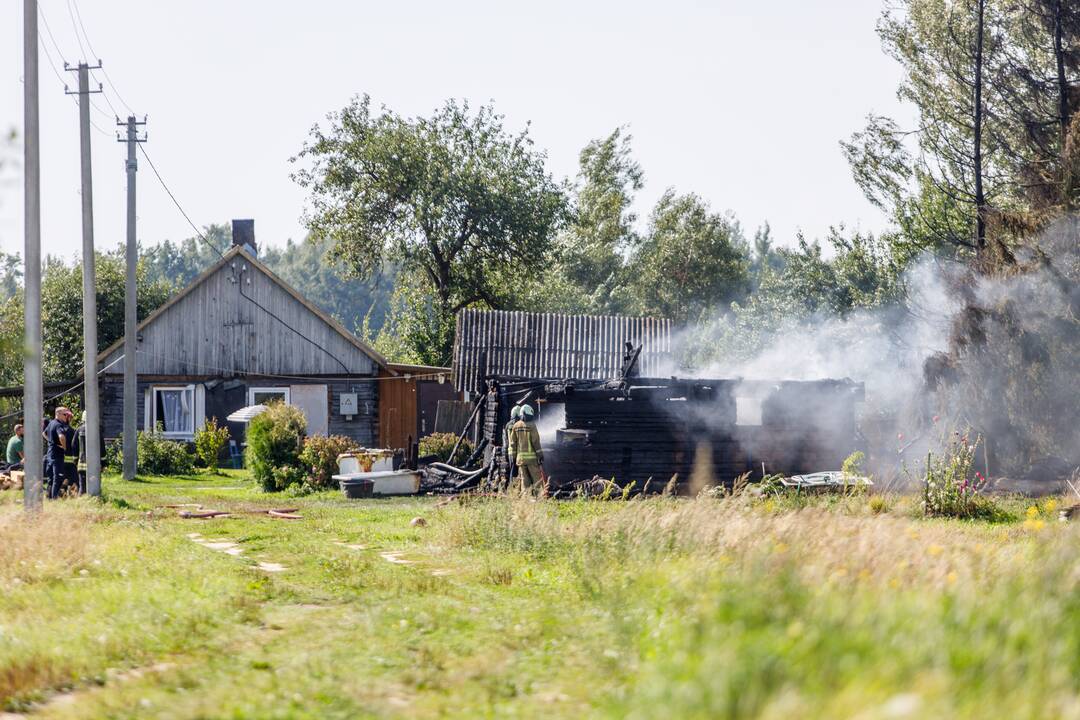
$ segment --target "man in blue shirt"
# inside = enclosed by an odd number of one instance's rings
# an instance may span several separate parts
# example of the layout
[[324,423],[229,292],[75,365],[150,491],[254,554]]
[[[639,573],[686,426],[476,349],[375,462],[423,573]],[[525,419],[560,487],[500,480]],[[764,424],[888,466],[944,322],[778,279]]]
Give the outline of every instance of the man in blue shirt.
[[65,460],[70,444],[69,434],[70,421],[74,414],[67,408],[62,406],[56,409],[53,420],[47,425],[44,435],[47,442],[46,461],[46,469],[49,481],[48,498],[58,498],[64,486],[65,474]]

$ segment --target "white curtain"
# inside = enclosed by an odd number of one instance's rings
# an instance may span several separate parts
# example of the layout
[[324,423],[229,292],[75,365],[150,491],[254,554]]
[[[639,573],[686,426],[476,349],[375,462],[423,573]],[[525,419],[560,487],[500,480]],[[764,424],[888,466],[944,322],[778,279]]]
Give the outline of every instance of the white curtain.
[[193,428],[193,400],[190,389],[164,389],[158,391],[159,409],[158,421],[163,424],[165,432],[191,432]]

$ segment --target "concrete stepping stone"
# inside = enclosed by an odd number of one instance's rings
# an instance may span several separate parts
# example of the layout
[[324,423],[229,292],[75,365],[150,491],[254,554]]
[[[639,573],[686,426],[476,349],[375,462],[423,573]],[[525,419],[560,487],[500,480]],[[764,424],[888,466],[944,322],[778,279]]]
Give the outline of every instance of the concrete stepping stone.
[[256,566],[257,568],[266,572],[282,572],[287,569],[285,566],[278,563],[260,561]]

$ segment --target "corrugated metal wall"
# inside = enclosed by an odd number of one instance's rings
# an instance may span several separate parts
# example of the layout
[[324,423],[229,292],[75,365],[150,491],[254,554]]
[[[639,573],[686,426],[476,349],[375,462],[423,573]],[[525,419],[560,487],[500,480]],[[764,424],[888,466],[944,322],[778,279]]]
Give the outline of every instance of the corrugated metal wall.
[[638,375],[649,377],[665,372],[671,351],[671,320],[639,317],[567,315],[510,311],[490,311],[467,309],[457,315],[453,360],[453,376],[458,390],[478,391],[485,376],[496,375],[536,378],[561,378],[602,380],[617,377],[622,366],[625,342],[643,346],[637,367]]

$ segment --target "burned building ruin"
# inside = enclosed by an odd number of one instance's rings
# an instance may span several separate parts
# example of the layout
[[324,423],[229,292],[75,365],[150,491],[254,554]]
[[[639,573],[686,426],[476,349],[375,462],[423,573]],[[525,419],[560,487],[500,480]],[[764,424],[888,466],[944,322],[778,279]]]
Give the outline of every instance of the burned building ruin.
[[455,383],[478,402],[478,439],[485,447],[485,460],[496,480],[505,480],[508,468],[501,435],[513,405],[528,402],[539,409],[537,420],[545,449],[545,467],[555,488],[596,477],[613,480],[620,485],[661,490],[673,477],[684,490],[696,467],[709,470],[713,483],[731,485],[740,475],[793,474],[839,469],[845,457],[859,447],[855,407],[863,398],[863,384],[846,379],[807,381],[749,381],[738,378],[719,379],[666,377],[660,374],[671,367],[671,322],[663,319],[574,316],[517,312],[467,310],[458,315],[453,368]]

